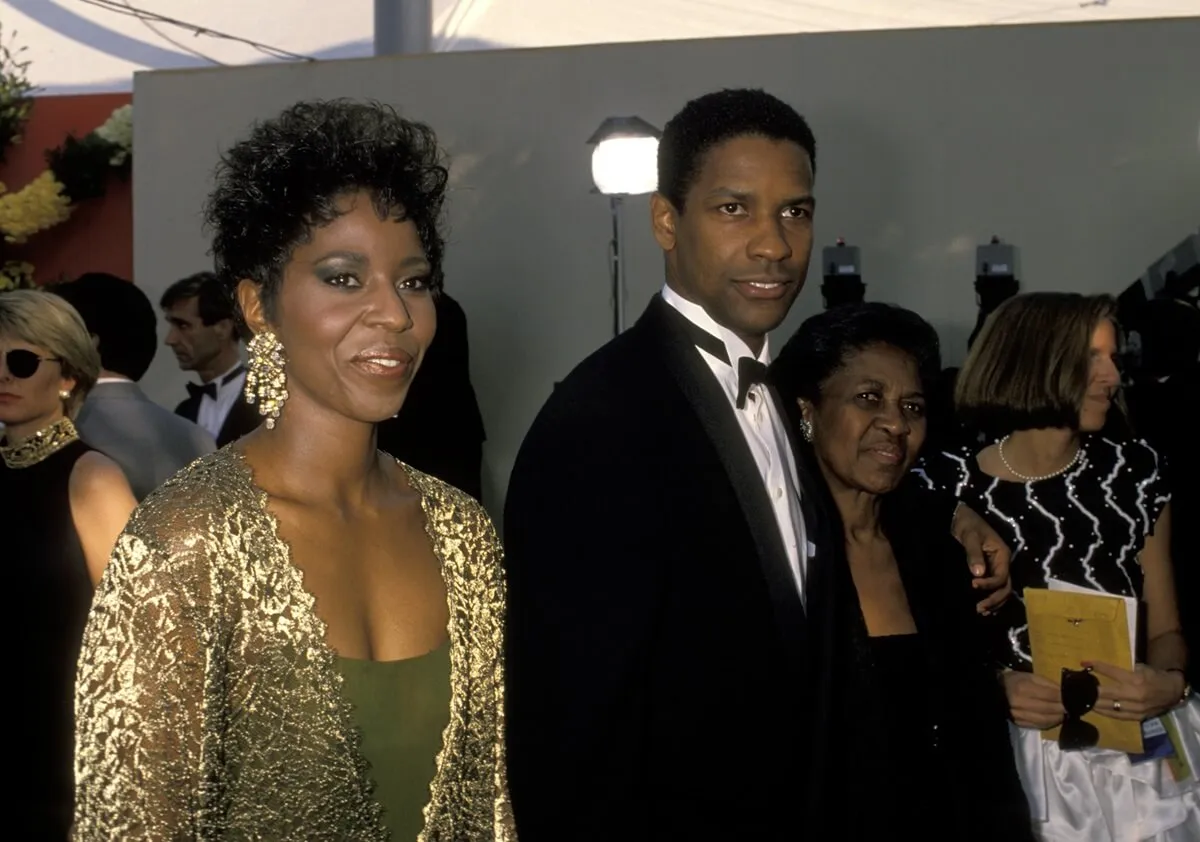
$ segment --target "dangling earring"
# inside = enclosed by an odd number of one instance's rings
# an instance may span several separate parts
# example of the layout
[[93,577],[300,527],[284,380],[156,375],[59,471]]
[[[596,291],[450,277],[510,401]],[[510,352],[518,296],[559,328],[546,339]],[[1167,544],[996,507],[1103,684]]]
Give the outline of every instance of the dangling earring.
[[265,417],[265,424],[268,429],[273,429],[287,399],[284,348],[273,332],[265,331],[255,335],[248,345],[248,367],[244,390],[247,402],[252,405],[258,403],[258,412]]
[[64,401],[64,402],[70,399],[72,393],[68,390],[60,390],[59,395],[60,400]]
[[813,427],[811,421],[806,418],[801,420],[801,433],[805,441],[811,443],[813,439]]

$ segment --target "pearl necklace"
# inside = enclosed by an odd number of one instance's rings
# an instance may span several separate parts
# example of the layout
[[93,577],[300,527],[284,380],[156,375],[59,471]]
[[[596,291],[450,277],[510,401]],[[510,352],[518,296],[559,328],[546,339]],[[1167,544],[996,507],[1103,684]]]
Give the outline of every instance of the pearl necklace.
[[1010,436],[1006,435],[1000,441],[998,445],[998,453],[1002,463],[1009,473],[1024,482],[1038,482],[1058,477],[1072,468],[1079,462],[1082,454],[1082,447],[1077,445],[1076,451],[1070,461],[1058,469],[1048,474],[1037,476],[1023,474],[1014,469],[1005,456],[1004,447],[1009,440]]

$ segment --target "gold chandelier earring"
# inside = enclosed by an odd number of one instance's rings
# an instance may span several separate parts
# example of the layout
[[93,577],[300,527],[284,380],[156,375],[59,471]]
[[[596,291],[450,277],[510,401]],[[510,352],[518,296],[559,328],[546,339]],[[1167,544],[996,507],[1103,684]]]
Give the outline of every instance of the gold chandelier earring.
[[245,385],[245,394],[248,404],[257,405],[259,414],[265,417],[265,424],[268,429],[273,429],[287,399],[284,347],[273,332],[265,331],[255,335],[248,345],[248,364]]

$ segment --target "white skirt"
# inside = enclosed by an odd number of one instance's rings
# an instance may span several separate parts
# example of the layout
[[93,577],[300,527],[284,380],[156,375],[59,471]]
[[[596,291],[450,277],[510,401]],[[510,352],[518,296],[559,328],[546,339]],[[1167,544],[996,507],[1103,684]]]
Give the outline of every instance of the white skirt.
[[1200,842],[1200,698],[1194,695],[1188,703],[1169,714],[1183,743],[1183,752],[1192,773],[1186,780],[1176,781],[1164,758],[1133,765],[1125,753],[1102,749],[1062,752],[1055,742],[1042,739],[1041,731],[1010,726],[1017,766],[1033,817],[1035,832],[1043,842]]

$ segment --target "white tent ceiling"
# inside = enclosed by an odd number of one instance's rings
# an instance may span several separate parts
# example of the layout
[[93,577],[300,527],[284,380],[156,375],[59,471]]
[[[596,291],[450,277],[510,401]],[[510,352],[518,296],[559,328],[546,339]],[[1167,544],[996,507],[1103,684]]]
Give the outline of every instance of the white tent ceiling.
[[[15,29],[18,44],[27,48],[31,79],[47,93],[130,90],[134,71],[261,62],[279,51],[299,57],[342,58],[372,55],[373,0],[18,0],[0,0],[0,23],[7,38]],[[594,43],[876,29],[1154,18],[1200,15],[1200,0],[921,0],[917,3],[894,0],[603,0],[434,0],[436,50],[558,46]]]
[[460,37],[489,39],[514,46],[537,46],[858,30],[1147,18],[1200,14],[1200,0],[1110,0],[1088,3],[1047,0],[923,0],[914,3],[897,0],[826,0],[812,3],[795,0],[574,0],[461,0],[439,4],[454,9],[439,21],[450,46]]

